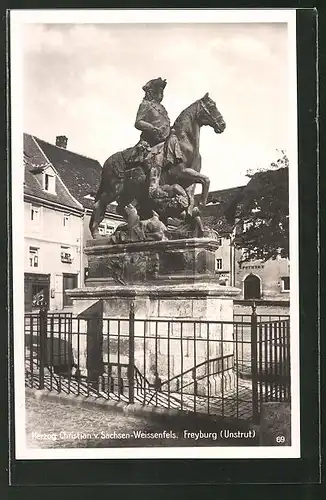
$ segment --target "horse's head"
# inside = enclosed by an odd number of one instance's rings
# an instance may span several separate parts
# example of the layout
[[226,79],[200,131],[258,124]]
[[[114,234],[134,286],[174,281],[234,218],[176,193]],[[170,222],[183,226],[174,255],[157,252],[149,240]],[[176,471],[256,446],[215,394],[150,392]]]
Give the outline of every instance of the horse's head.
[[215,102],[210,98],[208,93],[206,93],[205,96],[198,101],[199,105],[199,108],[197,116],[197,120],[200,126],[204,125],[208,125],[213,128],[215,133],[222,133],[226,126],[225,122],[222,115],[218,109]]

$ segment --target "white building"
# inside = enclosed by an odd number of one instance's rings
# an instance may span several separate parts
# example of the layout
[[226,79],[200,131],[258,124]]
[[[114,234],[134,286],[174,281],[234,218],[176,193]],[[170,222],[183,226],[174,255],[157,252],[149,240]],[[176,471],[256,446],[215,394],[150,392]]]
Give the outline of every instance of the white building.
[[[71,307],[71,301],[64,290],[83,286],[88,263],[83,252],[85,241],[91,237],[88,226],[95,195],[100,181],[102,167],[97,161],[66,150],[67,140],[64,136],[58,136],[55,146],[28,134],[24,134],[24,164],[25,168],[24,191],[25,247],[24,251],[25,291],[25,306],[26,312],[39,307],[40,301],[45,300],[52,311]],[[113,231],[121,222],[121,217],[114,213],[115,206],[110,208],[99,230],[107,234]]]

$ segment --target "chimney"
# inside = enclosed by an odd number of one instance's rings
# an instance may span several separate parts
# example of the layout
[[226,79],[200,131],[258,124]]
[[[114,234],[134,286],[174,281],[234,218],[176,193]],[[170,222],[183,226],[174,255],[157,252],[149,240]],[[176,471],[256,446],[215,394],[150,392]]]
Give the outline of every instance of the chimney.
[[67,147],[67,143],[68,139],[67,137],[63,135],[64,136],[57,136],[56,139],[56,146],[61,148],[66,149]]

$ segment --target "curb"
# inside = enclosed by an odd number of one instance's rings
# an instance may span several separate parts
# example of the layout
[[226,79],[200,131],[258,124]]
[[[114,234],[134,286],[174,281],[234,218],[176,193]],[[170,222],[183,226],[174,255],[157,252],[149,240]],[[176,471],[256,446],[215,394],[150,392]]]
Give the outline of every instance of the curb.
[[249,421],[239,421],[235,419],[223,418],[217,415],[199,413],[195,413],[191,411],[184,410],[180,410],[151,406],[143,406],[138,403],[130,404],[119,401],[106,400],[92,396],[83,396],[61,393],[57,393],[44,389],[42,390],[25,387],[25,393],[30,396],[38,400],[46,399],[52,401],[67,404],[72,404],[77,407],[97,407],[107,411],[111,411],[128,415],[144,417],[145,416],[151,419],[162,419],[171,418],[180,419],[187,417],[194,419],[218,424],[220,423],[240,426],[246,428],[255,429],[257,433],[260,427]]

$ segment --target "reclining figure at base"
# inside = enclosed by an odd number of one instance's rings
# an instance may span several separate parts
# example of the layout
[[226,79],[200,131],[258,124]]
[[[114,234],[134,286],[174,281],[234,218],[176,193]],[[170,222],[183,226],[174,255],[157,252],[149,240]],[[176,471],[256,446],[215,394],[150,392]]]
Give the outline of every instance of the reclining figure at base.
[[158,214],[154,212],[150,218],[146,220],[141,220],[135,207],[131,204],[124,207],[127,215],[127,222],[119,226],[113,234],[108,238],[108,242],[113,244],[120,243],[144,241],[161,241],[167,239],[166,234],[167,229],[163,222],[159,220]]

